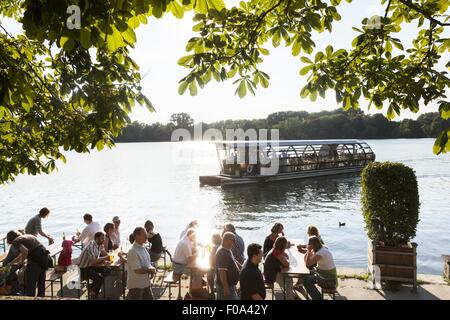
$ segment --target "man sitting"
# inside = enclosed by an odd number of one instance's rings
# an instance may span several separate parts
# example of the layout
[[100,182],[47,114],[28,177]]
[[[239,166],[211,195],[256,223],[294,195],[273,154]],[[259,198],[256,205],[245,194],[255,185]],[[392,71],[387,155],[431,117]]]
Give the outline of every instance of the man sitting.
[[84,222],[87,226],[82,230],[81,234],[77,234],[77,236],[73,237],[72,240],[75,243],[80,242],[85,246],[92,240],[94,239],[94,235],[98,232],[100,232],[102,229],[99,223],[93,221],[93,217],[89,214],[85,214],[83,217]]
[[109,257],[107,253],[103,248],[103,244],[105,240],[105,236],[103,232],[97,232],[94,236],[94,240],[91,240],[84,248],[79,258],[78,266],[79,266],[81,272],[81,276],[82,280],[89,279],[93,281],[92,290],[93,288],[93,293],[90,298],[94,299],[98,299],[100,290],[103,283],[104,277],[104,268],[99,267],[109,260]]

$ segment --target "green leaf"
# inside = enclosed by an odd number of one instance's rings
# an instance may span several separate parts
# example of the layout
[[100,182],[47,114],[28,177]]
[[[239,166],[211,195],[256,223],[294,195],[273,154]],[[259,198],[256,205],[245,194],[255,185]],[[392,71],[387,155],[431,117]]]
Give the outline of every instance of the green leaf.
[[180,95],[183,95],[188,87],[189,83],[186,81],[184,81],[179,85],[178,92]]
[[112,26],[113,33],[110,36],[108,33],[106,43],[107,41],[107,47],[110,52],[116,52],[119,48],[127,46],[123,39],[122,34],[117,30],[115,26]]
[[178,64],[184,66],[185,66],[189,65],[192,60],[194,55],[190,54],[192,55],[189,55],[182,57],[178,60]]
[[136,35],[133,29],[129,28],[124,32],[122,33],[123,39],[129,43],[132,44],[136,43]]
[[304,67],[299,71],[299,74],[303,76],[307,74],[308,72],[309,74],[309,71],[313,69],[314,65],[308,65]]
[[299,39],[296,39],[293,44],[292,47],[292,55],[294,56],[298,56],[296,55],[300,54],[301,50],[301,46],[298,40]]
[[241,80],[236,90],[235,94],[239,94],[237,95],[241,98],[245,97],[247,89],[246,86],[245,80]]
[[191,97],[192,96],[196,96],[198,92],[196,83],[197,82],[193,81],[189,84],[189,89]]
[[80,30],[80,41],[82,45],[85,49],[89,49],[90,48],[92,44],[91,39],[91,31],[85,28]]
[[60,40],[60,45],[64,50],[68,52],[72,50],[74,47],[74,40],[71,38],[65,37],[61,37]]
[[313,63],[308,57],[304,56],[302,56],[301,59],[302,62],[310,64],[314,64]]
[[174,16],[179,19],[183,18],[184,14],[184,10],[183,6],[182,6],[177,2],[179,1],[173,1],[169,4],[171,4],[171,11]]
[[332,57],[333,53],[333,48],[330,44],[328,47],[327,45],[325,52],[326,50],[326,54],[327,58],[331,59],[330,58]]

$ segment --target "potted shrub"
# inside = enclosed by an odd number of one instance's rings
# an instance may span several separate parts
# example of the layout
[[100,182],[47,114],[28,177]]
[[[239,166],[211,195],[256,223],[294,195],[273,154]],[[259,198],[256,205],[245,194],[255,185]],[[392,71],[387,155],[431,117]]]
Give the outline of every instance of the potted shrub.
[[399,281],[413,284],[413,291],[416,292],[417,284],[416,244],[409,241],[416,236],[416,230],[419,219],[419,198],[417,182],[414,170],[400,163],[382,162],[384,163],[375,162],[368,165],[362,172],[362,200],[363,214],[369,241],[368,257],[370,270],[379,270],[380,281]]

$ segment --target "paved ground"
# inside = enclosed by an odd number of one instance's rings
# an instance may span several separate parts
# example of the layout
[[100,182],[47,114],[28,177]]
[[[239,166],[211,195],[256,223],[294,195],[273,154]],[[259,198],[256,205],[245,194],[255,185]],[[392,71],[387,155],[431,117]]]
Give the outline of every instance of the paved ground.
[[[419,284],[417,293],[412,293],[412,285],[403,285],[395,290],[374,290],[368,289],[368,283],[363,278],[365,273],[365,269],[338,268],[338,273],[341,277],[345,275],[346,279],[339,279],[339,285],[336,300],[438,300],[450,300],[450,286],[445,282],[441,276],[429,275],[418,275]],[[168,274],[161,271],[156,277],[153,291],[157,299],[165,300],[169,299],[169,291],[162,282],[163,278]],[[78,299],[78,290],[70,290],[68,284],[70,281],[70,276],[66,275],[64,278],[64,298],[74,298]],[[187,278],[182,280],[181,288],[181,296],[184,297],[188,291],[189,282]],[[275,300],[283,299],[283,295],[279,287],[275,284]],[[172,299],[176,299],[178,295],[178,287],[173,287],[171,291],[172,295]],[[83,285],[81,292],[82,300],[87,298],[86,291]],[[54,291],[55,295],[60,295],[59,285],[55,283]],[[267,290],[267,299],[272,299],[271,291]],[[115,290],[118,296],[121,292],[119,286]],[[48,288],[47,295],[50,296],[50,288]],[[301,294],[299,299],[305,299]],[[0,300],[7,298],[0,296]],[[330,300],[330,297],[325,298]]]

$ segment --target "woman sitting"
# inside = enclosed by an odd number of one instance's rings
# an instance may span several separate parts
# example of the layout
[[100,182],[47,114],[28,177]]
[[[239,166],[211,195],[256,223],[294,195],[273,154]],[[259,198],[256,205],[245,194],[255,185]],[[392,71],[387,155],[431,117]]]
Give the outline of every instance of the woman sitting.
[[118,245],[114,243],[114,242],[112,239],[114,236],[115,227],[113,223],[106,223],[104,227],[105,236],[104,247],[105,251],[109,251],[114,250],[118,248]]
[[148,241],[151,246],[149,250],[150,255],[152,263],[153,262],[157,262],[160,258],[164,250],[162,239],[159,233],[155,233],[154,230],[154,225],[150,220],[146,221],[144,226],[147,232],[148,237]]
[[[313,225],[308,225],[307,229],[307,233],[308,237],[309,238],[314,236],[318,238],[322,245],[325,245],[319,233],[319,232],[318,228]],[[304,254],[307,252],[307,245],[303,245],[301,244],[297,246],[298,251]]]
[[294,296],[293,291],[293,283],[292,278],[285,278],[281,271],[285,271],[289,269],[289,262],[287,253],[285,251],[288,246],[288,242],[285,237],[278,237],[275,241],[273,248],[268,253],[265,258],[264,265],[264,275],[266,283],[271,284],[277,282],[279,286],[285,290],[286,300],[293,300]]
[[272,228],[271,230],[271,234],[268,235],[265,239],[263,246],[263,256],[265,257],[269,251],[273,248],[275,241],[280,235],[284,237],[284,228],[282,224],[280,223],[275,223]]
[[306,266],[309,267],[316,265],[316,273],[305,278],[304,287],[313,300],[321,300],[322,298],[321,294],[315,285],[316,283],[323,287],[337,287],[337,273],[333,257],[331,253],[321,242],[317,236],[313,236],[309,238],[307,250],[304,258]]

